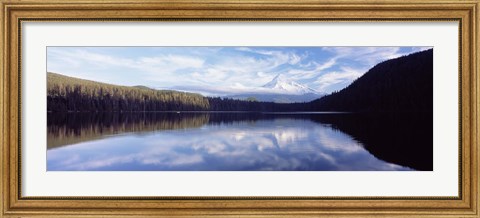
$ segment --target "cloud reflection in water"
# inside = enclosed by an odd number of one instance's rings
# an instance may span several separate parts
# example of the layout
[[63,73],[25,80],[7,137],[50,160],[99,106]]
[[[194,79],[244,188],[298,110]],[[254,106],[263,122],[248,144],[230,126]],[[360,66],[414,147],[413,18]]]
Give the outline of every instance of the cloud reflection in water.
[[326,124],[317,123],[307,119],[301,119],[280,118],[278,119],[234,122],[229,124],[206,124],[199,128],[190,128],[156,131],[146,134],[127,133],[56,148],[47,150],[47,166],[49,171],[59,170],[63,171],[78,170],[84,171],[97,170],[105,171],[124,170],[172,170],[185,171],[210,170],[208,171],[267,170],[285,171],[292,170],[308,170],[312,171],[333,170],[347,171],[354,170],[410,170],[410,169],[380,160],[364,149],[362,145],[346,134]]

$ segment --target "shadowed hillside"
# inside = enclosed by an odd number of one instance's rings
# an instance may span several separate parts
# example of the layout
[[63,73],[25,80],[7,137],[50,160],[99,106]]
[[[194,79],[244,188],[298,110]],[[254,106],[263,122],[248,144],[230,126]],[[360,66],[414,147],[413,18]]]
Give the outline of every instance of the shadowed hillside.
[[423,112],[433,112],[433,49],[428,50],[389,60],[383,62],[378,64],[343,90],[331,94],[311,102],[312,109],[319,111],[339,111],[362,112],[376,112],[380,111],[389,112],[404,112],[408,111]]

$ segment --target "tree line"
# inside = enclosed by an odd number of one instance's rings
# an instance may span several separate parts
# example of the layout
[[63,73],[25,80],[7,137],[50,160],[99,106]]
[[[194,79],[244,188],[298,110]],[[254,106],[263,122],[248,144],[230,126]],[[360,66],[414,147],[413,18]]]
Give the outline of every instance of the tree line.
[[73,111],[77,112],[84,111],[158,111],[207,110],[210,108],[208,99],[199,94],[171,91],[156,90],[144,87],[137,87],[119,86],[69,77],[53,73],[48,73],[47,84],[47,111]]

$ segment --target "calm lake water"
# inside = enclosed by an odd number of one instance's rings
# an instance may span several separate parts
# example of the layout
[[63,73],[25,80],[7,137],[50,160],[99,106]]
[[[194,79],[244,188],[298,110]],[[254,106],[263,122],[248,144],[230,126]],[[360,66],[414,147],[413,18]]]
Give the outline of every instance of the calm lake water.
[[419,114],[377,114],[313,113],[247,113],[239,112],[211,113],[141,112],[139,113],[49,113],[47,133],[47,171],[54,171],[268,171],[368,171],[433,170],[433,124],[431,115]]

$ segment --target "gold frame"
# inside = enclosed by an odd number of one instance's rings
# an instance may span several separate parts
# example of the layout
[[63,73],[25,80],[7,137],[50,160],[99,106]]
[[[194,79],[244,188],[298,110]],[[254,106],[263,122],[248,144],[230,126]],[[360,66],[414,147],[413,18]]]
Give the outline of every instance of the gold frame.
[[[2,164],[0,181],[2,189],[0,217],[26,217],[33,216],[56,217],[65,217],[172,216],[239,216],[258,217],[271,216],[294,217],[302,216],[365,217],[377,216],[454,217],[479,217],[479,205],[478,196],[479,176],[478,171],[479,145],[478,118],[480,102],[478,86],[480,81],[479,76],[478,39],[480,2],[476,0],[379,0],[341,0],[337,1],[323,0],[247,0],[243,1],[229,0],[179,0],[174,2],[166,0],[69,0],[0,0],[1,13],[2,51],[0,60],[1,74],[0,116],[2,121],[0,128],[2,142],[0,160]],[[146,21],[168,20],[173,21],[257,21],[261,20],[274,21],[400,21],[404,22],[427,21],[458,21],[460,41],[459,45],[460,63],[459,67],[460,85],[459,125],[460,133],[459,196],[453,197],[194,197],[22,197],[20,191],[21,184],[20,175],[20,121],[21,29],[22,22],[39,21],[134,21]]]

